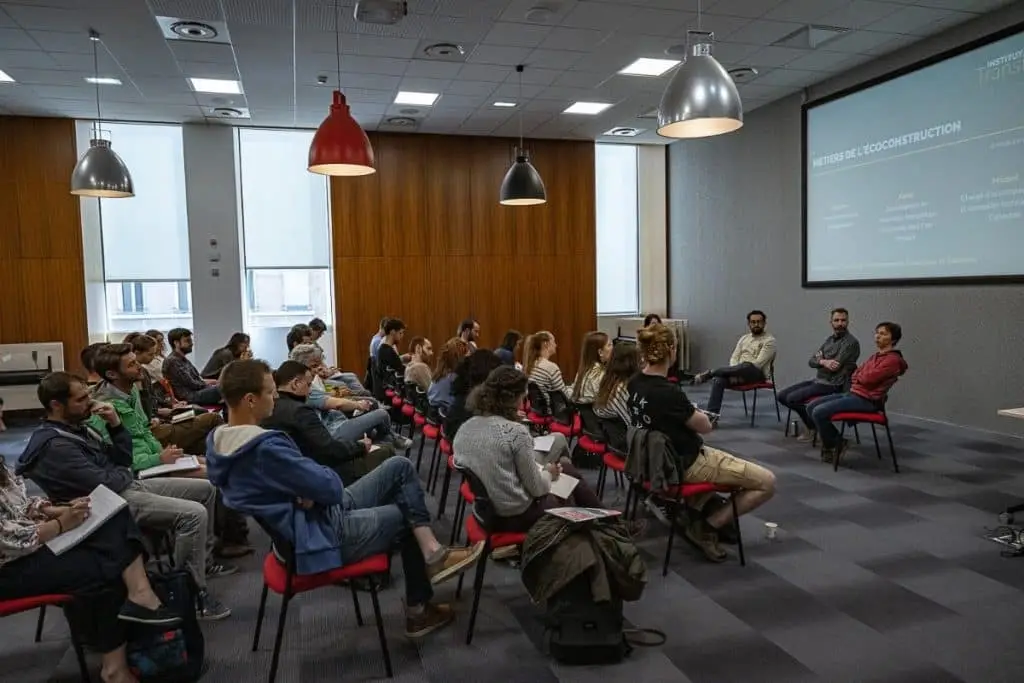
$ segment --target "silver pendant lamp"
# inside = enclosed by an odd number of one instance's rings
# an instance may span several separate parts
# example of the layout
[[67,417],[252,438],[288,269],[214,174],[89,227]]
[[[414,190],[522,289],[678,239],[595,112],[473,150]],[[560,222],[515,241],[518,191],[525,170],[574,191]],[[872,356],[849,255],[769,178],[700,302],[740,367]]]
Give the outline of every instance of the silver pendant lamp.
[[506,173],[500,188],[500,204],[508,206],[522,206],[537,205],[546,203],[546,190],[542,179],[539,173],[531,163],[523,142],[522,121],[522,74],[524,70],[524,65],[517,65],[516,70],[519,75],[519,144],[516,154],[516,160]]
[[712,55],[713,33],[701,30],[701,4],[698,0],[698,31],[687,31],[687,55],[684,62],[679,66],[663,94],[658,112],[658,135],[670,138],[704,138],[735,131],[743,125],[743,107],[736,85],[726,70]]
[[104,198],[125,198],[134,196],[133,182],[130,173],[122,159],[113,151],[110,140],[101,138],[100,125],[101,121],[99,73],[98,68],[98,44],[101,36],[94,30],[90,30],[89,37],[93,44],[97,113],[89,148],[75,166],[71,179],[71,194],[80,196]]

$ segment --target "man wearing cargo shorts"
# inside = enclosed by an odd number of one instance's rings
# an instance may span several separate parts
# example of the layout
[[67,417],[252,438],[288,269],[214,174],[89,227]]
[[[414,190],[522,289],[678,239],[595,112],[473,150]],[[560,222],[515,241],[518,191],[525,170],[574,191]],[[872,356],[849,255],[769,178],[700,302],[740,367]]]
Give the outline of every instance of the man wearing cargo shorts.
[[[708,482],[742,489],[736,498],[737,512],[742,515],[764,504],[775,494],[775,476],[770,470],[704,444],[701,435],[712,431],[713,426],[707,415],[695,407],[678,387],[666,379],[668,368],[676,361],[676,336],[667,326],[656,324],[638,331],[638,345],[647,367],[628,383],[629,404],[632,426],[659,432],[666,436],[672,444],[686,483]],[[732,506],[725,505],[686,523],[685,534],[712,562],[722,562],[728,557],[720,545],[720,531],[734,524]],[[706,501],[687,501],[700,507]]]

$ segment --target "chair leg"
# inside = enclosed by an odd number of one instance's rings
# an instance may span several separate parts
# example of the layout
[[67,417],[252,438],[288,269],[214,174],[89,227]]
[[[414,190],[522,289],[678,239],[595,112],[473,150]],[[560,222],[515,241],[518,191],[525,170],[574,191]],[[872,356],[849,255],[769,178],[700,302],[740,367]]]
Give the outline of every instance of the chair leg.
[[425,443],[426,439],[425,430],[421,434],[421,438],[417,457],[416,466],[417,472],[420,469],[422,462],[425,447]]
[[742,398],[745,416],[749,416],[748,408],[747,403],[746,396],[746,392],[740,392]]
[[887,438],[894,467],[895,474],[899,472],[898,464],[893,442],[890,429],[888,424],[885,425]]
[[44,627],[46,612],[46,606],[44,605],[40,607],[39,612],[35,634],[35,642],[38,643],[41,641],[42,632]]
[[264,619],[267,599],[268,595],[268,587],[264,582],[260,601],[255,629],[252,650],[253,652],[257,651]]
[[873,435],[874,443],[877,457],[880,461],[882,458],[882,454],[880,448],[877,432],[874,423],[870,423],[871,430]]
[[73,648],[75,652],[77,662],[79,667],[81,679],[83,683],[90,683],[91,680],[88,672],[88,668],[86,659],[84,649],[76,631],[73,628],[70,632],[70,636]]
[[857,423],[853,423],[853,428],[855,436],[855,442],[857,445],[861,445],[861,439],[859,435],[859,431]]
[[454,546],[457,540],[459,528],[462,520],[462,514],[465,502],[460,493],[457,498],[453,515],[451,538],[450,536],[449,546]]
[[741,532],[740,519],[738,512],[737,501],[737,492],[733,491],[730,496],[733,515],[734,527],[736,532],[737,542],[737,548],[741,566],[746,566],[745,554]]
[[[833,464],[834,472],[838,472],[839,460],[838,449],[833,455]],[[845,421],[841,423],[840,432],[840,440],[844,435],[847,424]]]
[[287,611],[291,596],[285,593],[282,601],[277,632],[275,636],[275,640],[270,670],[268,679],[269,683],[274,683],[279,663],[280,650],[281,648],[286,621]]
[[445,512],[452,476],[452,472],[451,468],[447,467],[447,463],[445,463],[445,473],[440,494],[438,498],[438,505],[437,518],[439,519],[443,517]]
[[[773,396],[775,403],[775,407],[777,415],[777,421],[781,421],[781,412],[779,406],[776,387],[774,385],[774,379],[773,381],[773,387],[772,385]],[[787,419],[788,422],[788,416]]]
[[755,427],[756,415],[756,410],[758,394],[758,390],[755,388],[753,391],[752,403],[751,414],[751,427]]
[[350,588],[353,600],[353,605],[358,627],[359,626],[364,626],[364,622],[355,582],[350,579]]
[[[789,437],[791,418],[792,409],[787,407],[787,418],[785,423],[785,427],[784,436]],[[794,436],[799,436],[795,432]]]
[[380,608],[376,578],[370,577],[370,588],[371,600],[380,644],[385,666],[385,671],[388,678],[393,678],[393,672],[392,665]]
[[603,498],[605,485],[609,468],[604,463],[602,458],[602,462],[599,471],[596,487],[596,493],[601,501],[603,502]]
[[667,576],[675,536],[679,532],[675,521],[678,514],[678,508],[679,506],[678,499],[669,501],[668,507],[670,528],[670,534],[667,542],[662,575]]
[[489,535],[485,542],[483,552],[477,564],[474,583],[474,593],[467,631],[466,644],[470,646],[474,633],[475,623],[482,591],[487,561],[491,552],[491,541]]

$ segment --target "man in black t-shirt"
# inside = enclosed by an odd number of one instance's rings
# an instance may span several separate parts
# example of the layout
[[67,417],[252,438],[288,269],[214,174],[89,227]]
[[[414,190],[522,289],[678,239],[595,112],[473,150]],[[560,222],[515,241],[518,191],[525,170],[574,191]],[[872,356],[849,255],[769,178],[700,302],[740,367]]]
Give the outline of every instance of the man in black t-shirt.
[[388,320],[384,326],[384,338],[378,350],[376,361],[382,372],[387,371],[404,380],[405,365],[397,349],[398,345],[404,337],[406,327],[402,320],[393,318]]
[[[737,512],[742,515],[762,505],[775,494],[775,475],[766,468],[704,444],[701,434],[711,433],[713,427],[708,415],[695,407],[681,390],[666,379],[668,368],[676,359],[676,342],[674,333],[664,325],[656,324],[638,331],[638,343],[647,367],[628,382],[629,404],[632,426],[660,432],[670,440],[676,453],[685,483],[709,482],[742,489],[736,500]],[[712,561],[720,562],[727,558],[719,543],[719,530],[734,523],[732,506],[720,506],[702,519],[694,519],[687,523],[684,534]]]

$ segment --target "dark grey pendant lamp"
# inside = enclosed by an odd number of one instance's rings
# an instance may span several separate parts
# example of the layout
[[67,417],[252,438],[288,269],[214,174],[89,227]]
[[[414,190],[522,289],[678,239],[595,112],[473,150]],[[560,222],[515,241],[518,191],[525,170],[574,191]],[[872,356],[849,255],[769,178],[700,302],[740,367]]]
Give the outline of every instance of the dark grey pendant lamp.
[[522,74],[524,70],[524,65],[517,65],[516,70],[519,75],[519,144],[516,155],[516,160],[506,173],[500,188],[500,204],[508,206],[522,206],[537,205],[546,203],[546,191],[543,180],[538,172],[530,162],[528,153],[523,145],[522,118]]
[[100,37],[96,31],[90,30],[89,37],[93,44],[94,60],[94,73],[96,88],[97,117],[93,127],[93,137],[90,141],[90,147],[76,164],[71,179],[71,194],[80,196],[104,198],[126,198],[135,196],[131,175],[122,159],[112,150],[110,141],[101,138],[100,127],[101,118],[100,103],[100,89],[98,65],[98,45]]

